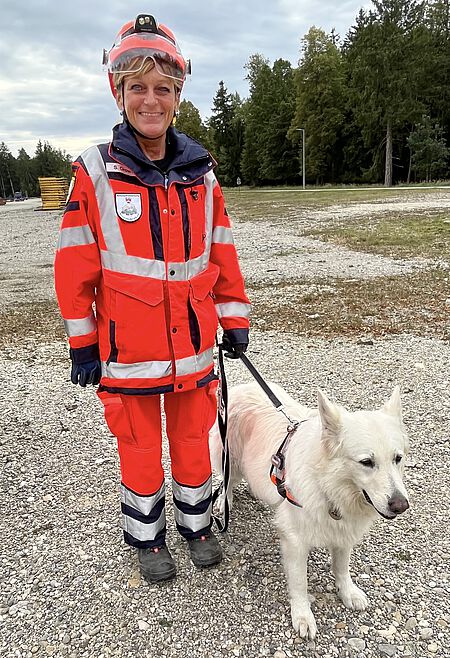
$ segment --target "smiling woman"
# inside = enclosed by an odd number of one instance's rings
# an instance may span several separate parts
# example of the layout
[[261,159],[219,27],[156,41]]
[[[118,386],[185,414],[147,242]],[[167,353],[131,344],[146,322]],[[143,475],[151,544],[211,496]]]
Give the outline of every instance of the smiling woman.
[[153,59],[149,58],[141,61],[141,70],[137,69],[136,73],[115,73],[113,79],[117,104],[123,115],[124,119],[135,133],[137,141],[146,155],[152,160],[164,159],[166,147],[166,132],[173,121],[178,109],[182,85],[177,79],[171,76],[171,67],[166,64],[157,68]]
[[213,358],[216,330],[220,322],[230,354],[238,355],[247,349],[249,307],[222,193],[214,174],[215,162],[207,150],[172,125],[189,65],[183,58],[172,31],[148,15],[141,15],[122,27],[110,51],[104,57],[112,92],[124,120],[114,128],[112,142],[89,148],[74,162],[72,187],[63,220],[55,263],[55,281],[58,300],[69,338],[73,384],[99,384],[98,395],[103,404],[106,422],[118,441],[122,480],[122,509],[125,542],[137,548],[143,577],[154,582],[175,577],[176,568],[165,541],[165,481],[161,458],[161,422],[160,395],[164,396],[166,430],[170,446],[174,511],[177,530],[187,542],[193,563],[201,568],[218,563],[222,557],[221,545],[211,531],[211,468],[207,435],[217,413],[216,382]]

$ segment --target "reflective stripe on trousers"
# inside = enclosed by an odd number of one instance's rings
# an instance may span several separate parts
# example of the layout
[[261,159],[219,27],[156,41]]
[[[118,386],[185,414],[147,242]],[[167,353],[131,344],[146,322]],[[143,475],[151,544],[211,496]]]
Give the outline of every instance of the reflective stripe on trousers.
[[198,487],[188,487],[181,485],[172,478],[172,485],[174,505],[174,511],[177,528],[183,536],[190,537],[193,533],[197,534],[209,528],[211,523],[212,478],[210,476],[206,482]]
[[121,488],[121,506],[123,517],[123,528],[125,536],[128,540],[128,543],[142,547],[146,544],[146,547],[163,543],[165,535],[165,486],[164,482],[158,492],[151,496],[140,496],[128,489],[122,483]]

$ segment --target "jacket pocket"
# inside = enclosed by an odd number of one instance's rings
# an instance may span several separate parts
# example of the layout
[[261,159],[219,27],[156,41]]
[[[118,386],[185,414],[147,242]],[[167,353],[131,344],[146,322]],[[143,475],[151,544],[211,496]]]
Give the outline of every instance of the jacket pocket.
[[148,278],[142,281],[135,277],[122,278],[117,276],[112,276],[108,273],[104,278],[105,286],[110,288],[112,298],[110,324],[110,359],[114,360],[114,354],[116,359],[126,363],[156,360],[167,360],[169,351],[167,339],[163,281]]
[[[210,264],[209,269],[190,279],[189,305],[191,340],[197,353],[209,348],[213,347],[218,324],[217,314],[213,298],[213,287],[218,278],[219,272],[218,266]],[[192,317],[192,313],[196,320],[196,323]]]

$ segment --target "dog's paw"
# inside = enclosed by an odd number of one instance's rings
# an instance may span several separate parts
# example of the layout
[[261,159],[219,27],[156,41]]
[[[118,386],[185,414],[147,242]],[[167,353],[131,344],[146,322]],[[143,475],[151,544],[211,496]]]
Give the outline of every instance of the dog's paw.
[[291,611],[292,623],[295,631],[297,631],[302,638],[313,640],[316,636],[317,630],[315,619],[308,604],[291,605]]
[[351,586],[345,588],[341,588],[338,593],[339,597],[347,608],[355,610],[364,610],[368,605],[368,599],[365,593],[358,587],[352,583]]

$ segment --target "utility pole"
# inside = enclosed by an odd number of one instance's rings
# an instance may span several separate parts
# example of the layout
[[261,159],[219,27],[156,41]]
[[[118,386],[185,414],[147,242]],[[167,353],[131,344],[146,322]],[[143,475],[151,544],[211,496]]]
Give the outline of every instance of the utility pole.
[[305,189],[305,129],[303,128],[298,128],[294,129],[302,132],[302,185],[304,191]]

